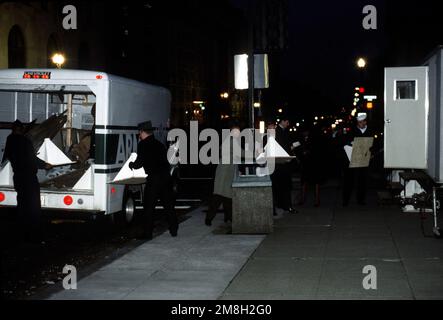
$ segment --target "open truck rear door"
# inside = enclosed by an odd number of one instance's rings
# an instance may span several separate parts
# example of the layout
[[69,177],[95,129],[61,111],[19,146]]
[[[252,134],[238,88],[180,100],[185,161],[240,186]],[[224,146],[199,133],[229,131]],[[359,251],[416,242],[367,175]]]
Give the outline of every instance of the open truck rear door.
[[385,146],[384,159],[384,164],[385,168],[412,169],[427,169],[428,139],[428,124],[429,104],[428,93],[429,89],[428,78],[428,67],[404,67],[400,68],[385,68],[385,109],[384,142]]

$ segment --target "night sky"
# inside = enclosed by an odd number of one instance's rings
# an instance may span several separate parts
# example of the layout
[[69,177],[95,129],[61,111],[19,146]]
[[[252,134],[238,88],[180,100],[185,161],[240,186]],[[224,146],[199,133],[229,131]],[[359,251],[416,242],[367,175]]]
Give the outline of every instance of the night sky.
[[[279,54],[271,55],[271,88],[268,93],[272,105],[287,102],[291,114],[303,116],[320,112],[331,113],[342,108],[352,106],[353,90],[363,82],[370,94],[376,94],[382,97],[383,91],[383,68],[389,66],[398,66],[419,65],[436,46],[443,43],[443,21],[438,1],[408,1],[378,0],[328,1],[324,0],[310,1],[300,1],[288,0],[289,7],[288,18],[289,49]],[[362,26],[363,15],[362,8],[369,4],[376,6],[378,13],[378,30],[364,30]],[[362,75],[356,66],[358,56],[366,57],[369,64]],[[233,4],[241,8],[247,4],[247,0],[232,0]]]
[[[319,103],[333,104],[335,108],[352,101],[353,90],[360,82],[360,72],[356,67],[357,56],[367,57],[368,65],[367,73],[373,72],[372,67],[380,57],[385,49],[385,38],[381,30],[383,29],[381,15],[383,11],[382,1],[373,2],[379,12],[379,26],[378,30],[367,31],[362,28],[362,9],[366,1],[343,1],[339,4],[335,1],[312,1],[308,2],[290,1],[289,10],[289,51],[284,56],[285,61],[282,76],[286,81],[308,87],[308,92],[312,91],[320,96]],[[304,98],[305,102],[312,100]]]

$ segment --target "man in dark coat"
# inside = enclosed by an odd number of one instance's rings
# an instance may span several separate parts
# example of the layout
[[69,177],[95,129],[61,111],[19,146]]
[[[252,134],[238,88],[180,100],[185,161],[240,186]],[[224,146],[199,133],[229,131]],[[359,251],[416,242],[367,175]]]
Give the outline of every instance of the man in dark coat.
[[[362,168],[349,168],[349,162],[346,156],[344,172],[343,195],[343,206],[347,206],[349,203],[355,183],[357,184],[357,202],[361,205],[365,205],[366,203],[367,179],[368,175],[368,167]],[[354,138],[361,137],[373,137],[372,131],[368,128],[367,121],[367,116],[364,112],[357,115],[357,124],[351,131],[346,139],[346,145],[352,145]]]
[[38,169],[49,169],[53,167],[37,157],[32,143],[24,134],[25,129],[23,124],[17,119],[13,124],[12,133],[8,136],[2,162],[9,160],[11,164],[14,173],[13,178],[14,187],[17,193],[17,210],[19,221],[24,227],[26,240],[31,241],[41,241],[41,215],[40,186],[37,177]]
[[[290,163],[284,163],[280,164],[276,164],[275,171],[271,176],[275,206],[291,213],[298,213],[292,206],[292,200],[291,196],[292,186],[292,168]],[[288,118],[283,116],[280,121],[275,130],[275,139],[289,155],[292,151],[292,146],[291,139],[289,135],[289,122]]]
[[317,125],[309,129],[305,128],[302,133],[301,145],[298,149],[298,158],[300,159],[301,175],[301,194],[299,204],[302,205],[305,203],[309,184],[315,186],[315,205],[317,208],[320,204],[320,185],[325,179],[325,165],[327,155],[326,152],[326,144],[320,128]]
[[154,129],[150,121],[148,121],[138,125],[140,132],[140,141],[138,145],[137,158],[134,162],[129,162],[129,168],[134,169],[139,169],[143,167],[147,175],[144,193],[144,198],[145,224],[142,238],[147,239],[152,239],[153,227],[154,227],[153,216],[157,200],[160,199],[163,205],[167,215],[170,235],[176,238],[178,229],[178,220],[174,210],[173,182],[170,173],[170,165],[167,159],[167,151],[165,146],[154,137],[153,133]]

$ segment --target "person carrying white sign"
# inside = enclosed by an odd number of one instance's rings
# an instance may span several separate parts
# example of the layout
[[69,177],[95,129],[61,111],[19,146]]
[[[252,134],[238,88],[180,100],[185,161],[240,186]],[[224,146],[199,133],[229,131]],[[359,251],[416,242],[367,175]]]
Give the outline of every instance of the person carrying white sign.
[[354,187],[354,185],[357,185],[357,203],[364,206],[366,202],[367,182],[369,163],[371,156],[371,152],[374,136],[367,123],[367,113],[359,113],[356,118],[357,124],[349,134],[344,150],[346,153],[348,161],[344,170],[343,193],[343,206],[348,206]]

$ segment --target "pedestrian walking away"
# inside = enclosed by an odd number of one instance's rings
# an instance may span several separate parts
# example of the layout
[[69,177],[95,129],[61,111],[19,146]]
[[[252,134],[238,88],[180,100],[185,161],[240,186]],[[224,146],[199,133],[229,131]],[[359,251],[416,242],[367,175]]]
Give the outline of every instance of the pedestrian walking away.
[[306,202],[308,187],[312,184],[315,188],[315,205],[317,208],[320,204],[320,185],[324,182],[326,174],[325,171],[325,154],[326,146],[319,128],[315,128],[303,130],[301,142],[301,147],[297,148],[298,157],[301,163],[301,192],[299,204],[302,205]]
[[[216,215],[216,213],[221,204],[223,204],[224,216],[224,222],[232,221],[232,183],[234,178],[236,165],[234,160],[233,149],[233,143],[236,143],[236,138],[238,138],[240,134],[240,126],[235,120],[230,124],[231,136],[227,138],[233,140],[230,146],[229,164],[224,164],[220,162],[217,166],[214,182],[214,189],[213,194],[209,202],[208,211],[205,220],[205,225],[211,226],[212,222]],[[235,160],[241,160],[240,158]]]

